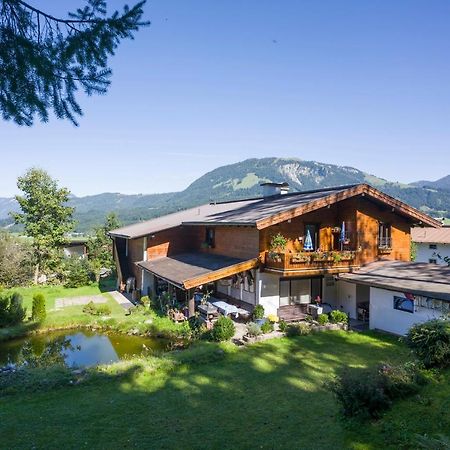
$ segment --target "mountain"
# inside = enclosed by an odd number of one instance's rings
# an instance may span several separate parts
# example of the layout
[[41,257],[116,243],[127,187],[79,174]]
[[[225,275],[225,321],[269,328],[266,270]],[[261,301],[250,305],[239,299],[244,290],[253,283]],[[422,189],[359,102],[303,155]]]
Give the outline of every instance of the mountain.
[[449,190],[450,192],[450,175],[448,175],[435,181],[429,181],[423,180],[412,183],[413,186],[420,187],[432,188],[444,190]]
[[[450,184],[450,176],[432,183],[440,182],[440,186],[423,187],[415,183],[411,185],[395,183],[366,173],[355,168],[302,160],[293,158],[256,158],[220,167],[204,175],[195,181],[183,191],[163,194],[135,195],[126,195],[118,193],[106,193],[84,197],[72,197],[68,203],[75,208],[75,218],[78,222],[77,231],[84,232],[101,223],[108,212],[115,210],[123,224],[136,222],[212,201],[219,201],[260,196],[261,192],[259,184],[265,181],[281,182],[288,181],[292,192],[346,184],[368,183],[399,199],[404,201],[436,217],[450,217],[450,190],[445,190],[445,178]],[[0,199],[0,225],[4,226],[12,223],[7,213],[11,210],[17,210],[17,203],[12,199]]]

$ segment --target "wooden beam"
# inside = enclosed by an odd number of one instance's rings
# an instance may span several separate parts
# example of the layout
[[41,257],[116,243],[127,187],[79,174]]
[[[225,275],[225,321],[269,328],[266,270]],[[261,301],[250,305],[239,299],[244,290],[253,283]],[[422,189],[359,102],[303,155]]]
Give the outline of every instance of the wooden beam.
[[258,257],[250,260],[246,261],[221,269],[190,279],[184,281],[183,284],[185,289],[189,289],[195,287],[215,281],[220,280],[218,279],[226,278],[238,273],[258,267],[259,261]]

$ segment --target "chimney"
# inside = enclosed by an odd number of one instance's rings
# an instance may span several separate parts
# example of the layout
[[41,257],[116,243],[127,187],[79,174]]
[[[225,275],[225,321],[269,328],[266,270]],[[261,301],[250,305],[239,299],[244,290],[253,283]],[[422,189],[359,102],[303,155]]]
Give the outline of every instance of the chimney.
[[289,185],[287,182],[279,183],[270,182],[266,182],[259,185],[262,187],[262,193],[264,198],[281,195],[288,193],[289,189]]

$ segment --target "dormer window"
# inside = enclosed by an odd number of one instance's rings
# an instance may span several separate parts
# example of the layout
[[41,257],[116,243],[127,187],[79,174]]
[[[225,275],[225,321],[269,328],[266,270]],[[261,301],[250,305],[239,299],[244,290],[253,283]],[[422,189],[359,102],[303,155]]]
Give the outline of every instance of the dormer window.
[[391,249],[392,247],[391,229],[391,225],[389,224],[383,223],[379,223],[378,236],[378,245],[379,249]]

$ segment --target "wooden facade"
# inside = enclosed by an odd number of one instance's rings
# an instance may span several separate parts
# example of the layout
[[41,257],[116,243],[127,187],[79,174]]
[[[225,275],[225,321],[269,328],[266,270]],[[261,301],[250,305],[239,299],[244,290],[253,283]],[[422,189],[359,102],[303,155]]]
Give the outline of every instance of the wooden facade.
[[[128,240],[127,249],[128,272],[140,280],[142,268],[137,267],[136,262],[185,253],[199,252],[232,257],[244,260],[259,259],[261,269],[284,276],[309,277],[353,271],[365,264],[381,259],[388,259],[406,261],[410,260],[410,228],[415,222],[414,209],[409,210],[407,205],[401,204],[401,209],[396,201],[374,190],[375,194],[367,195],[361,186],[368,190],[367,185],[360,185],[348,190],[347,195],[337,194],[333,202],[320,200],[292,210],[277,214],[270,218],[258,221],[255,226],[239,226],[212,224],[182,225],[160,231],[144,236]],[[317,231],[315,251],[305,256],[303,246],[306,226],[315,225]],[[279,256],[273,257],[273,251],[270,247],[271,238],[279,233],[288,239],[288,243]],[[389,245],[381,249],[378,237],[380,224],[386,224],[390,230]],[[345,224],[347,241],[344,248],[341,248],[338,228]],[[208,241],[208,229],[212,229],[209,236],[212,241]]]

